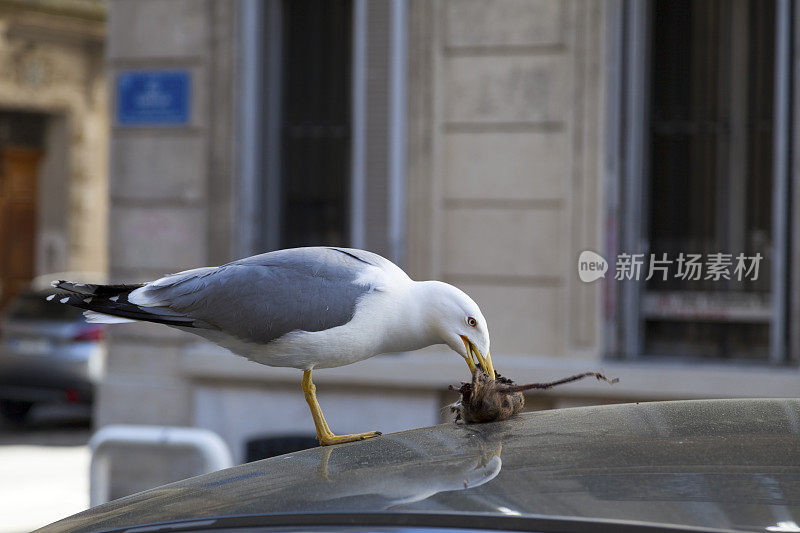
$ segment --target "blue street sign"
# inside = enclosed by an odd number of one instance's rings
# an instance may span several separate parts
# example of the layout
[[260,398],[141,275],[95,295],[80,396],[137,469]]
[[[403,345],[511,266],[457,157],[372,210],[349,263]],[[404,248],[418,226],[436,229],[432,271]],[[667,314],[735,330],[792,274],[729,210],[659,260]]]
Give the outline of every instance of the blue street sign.
[[189,72],[185,70],[149,70],[145,71],[128,71],[120,72],[117,77],[117,123],[122,126],[175,126],[188,124],[190,117],[191,81]]

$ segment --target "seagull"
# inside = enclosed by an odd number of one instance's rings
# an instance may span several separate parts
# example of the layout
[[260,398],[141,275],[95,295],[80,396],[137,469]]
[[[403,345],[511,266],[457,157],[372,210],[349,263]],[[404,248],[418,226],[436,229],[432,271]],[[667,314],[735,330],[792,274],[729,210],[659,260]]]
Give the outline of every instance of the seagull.
[[175,273],[147,283],[102,285],[55,281],[51,285],[64,291],[46,298],[83,309],[89,322],[116,323],[139,321],[159,323],[199,335],[243,357],[268,366],[297,368],[304,373],[301,382],[321,446],[337,444],[379,436],[379,431],[337,436],[330,430],[317,399],[311,371],[351,364],[380,354],[411,351],[444,343],[465,360],[472,374],[479,368],[494,378],[487,323],[477,304],[465,293],[452,285],[438,281],[415,281],[391,261],[367,250],[333,247],[304,247],[267,252],[216,267],[206,267]]

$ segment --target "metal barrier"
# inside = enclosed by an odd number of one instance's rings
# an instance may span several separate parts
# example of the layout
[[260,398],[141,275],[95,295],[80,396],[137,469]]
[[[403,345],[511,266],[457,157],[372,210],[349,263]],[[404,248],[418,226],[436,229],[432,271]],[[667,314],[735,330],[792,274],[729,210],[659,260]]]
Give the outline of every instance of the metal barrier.
[[109,467],[108,452],[116,446],[131,446],[155,448],[182,448],[194,450],[200,453],[203,459],[203,471],[197,474],[210,472],[230,467],[234,464],[230,450],[224,441],[213,431],[201,428],[161,426],[129,425],[109,425],[96,432],[91,438],[88,444],[92,454],[90,468],[90,505],[93,507],[109,500]]

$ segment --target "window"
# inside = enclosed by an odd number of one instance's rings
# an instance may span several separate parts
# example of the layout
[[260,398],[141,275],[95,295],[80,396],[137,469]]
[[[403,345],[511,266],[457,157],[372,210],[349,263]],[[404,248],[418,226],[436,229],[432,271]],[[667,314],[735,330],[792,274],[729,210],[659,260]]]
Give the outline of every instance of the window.
[[[788,71],[789,31],[781,32],[780,16],[789,21],[789,5],[774,1],[742,0],[728,1],[656,0],[626,3],[622,14],[624,37],[618,45],[623,78],[619,87],[618,166],[611,208],[618,225],[613,231],[620,237],[613,253],[644,253],[641,279],[618,281],[610,315],[611,352],[626,357],[653,357],[780,361],[786,360],[788,211],[788,91]],[[717,253],[730,254],[730,279],[716,279],[705,270],[698,279],[677,276],[680,257],[698,253],[705,269]],[[739,280],[733,275],[738,253],[748,258],[760,257],[758,277]],[[645,280],[650,258],[667,259],[670,274]]]
[[246,3],[243,11],[245,71],[252,70],[243,87],[243,137],[253,143],[243,145],[243,174],[249,180],[241,202],[253,212],[243,216],[243,234],[249,237],[249,248],[253,251],[312,245],[350,245],[351,122],[352,38],[353,6],[350,0],[311,0],[300,2],[286,0]]
[[239,103],[239,150],[236,252],[238,256],[286,247],[313,245],[346,245],[369,249],[402,263],[404,243],[405,97],[406,2],[399,0],[243,0],[240,12],[241,42]]
[[350,101],[352,4],[345,0],[325,0],[303,1],[283,0],[282,13],[283,52],[281,148],[282,154],[280,181],[281,198],[279,209],[282,215],[279,247],[284,248],[318,244],[347,245],[349,224],[348,209],[350,158]]

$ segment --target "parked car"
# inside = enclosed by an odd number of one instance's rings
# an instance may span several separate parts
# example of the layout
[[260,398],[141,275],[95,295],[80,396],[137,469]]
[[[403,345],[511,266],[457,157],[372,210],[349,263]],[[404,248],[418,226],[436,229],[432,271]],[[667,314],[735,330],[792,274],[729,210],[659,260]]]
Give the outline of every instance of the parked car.
[[10,421],[19,423],[24,421],[32,407],[38,403],[75,403],[88,404],[92,402],[94,385],[101,372],[105,356],[104,333],[103,326],[86,322],[80,309],[44,300],[52,291],[31,290],[17,295],[0,318],[0,414]]
[[488,530],[545,531],[798,531],[800,518],[800,399],[742,399],[664,402],[577,408],[527,413],[499,423],[466,426],[453,423],[392,434],[360,442],[298,452],[251,463],[192,478],[110,502],[44,527],[42,533],[117,531],[419,531]]

